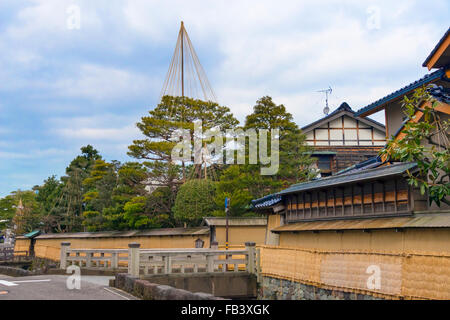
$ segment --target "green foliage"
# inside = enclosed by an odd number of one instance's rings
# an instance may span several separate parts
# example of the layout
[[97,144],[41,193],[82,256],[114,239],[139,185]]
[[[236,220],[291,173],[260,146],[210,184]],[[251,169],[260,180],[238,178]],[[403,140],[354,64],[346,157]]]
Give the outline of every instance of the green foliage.
[[66,176],[61,177],[61,187],[59,199],[57,200],[50,213],[47,217],[48,223],[52,229],[57,232],[70,232],[83,231],[83,212],[85,209],[84,195],[89,187],[83,184],[84,180],[90,176],[92,168],[97,160],[101,159],[99,152],[90,145],[81,148],[81,154],[71,161],[70,165],[66,169]]
[[315,160],[310,157],[310,148],[305,144],[306,137],[294,122],[291,114],[287,112],[283,105],[277,105],[273,102],[271,97],[265,96],[257,101],[252,114],[247,116],[244,129],[253,129],[257,130],[264,129],[270,130],[275,129],[280,129],[279,146],[280,166],[276,175],[270,176],[264,176],[260,174],[261,164],[232,165],[223,171],[217,184],[217,191],[215,199],[216,205],[221,208],[217,214],[223,211],[225,197],[231,198],[231,203],[230,214],[236,216],[247,215],[251,200],[257,198],[276,192],[291,184],[308,180],[315,176],[315,173],[309,169]]
[[[41,209],[39,204],[36,200],[36,192],[29,190],[25,191],[19,190],[13,192],[9,195],[1,199],[0,200],[0,220],[8,220],[0,224],[0,230],[7,227],[12,228],[16,225],[15,232],[20,235],[31,231],[40,227],[40,219]],[[21,199],[23,208],[19,210],[18,206]]]
[[427,193],[431,204],[433,202],[440,206],[442,202],[450,205],[449,197],[450,195],[450,165],[449,132],[450,122],[441,118],[441,114],[435,109],[439,102],[432,98],[425,88],[418,88],[410,98],[405,95],[402,105],[405,113],[409,120],[405,125],[401,133],[405,135],[400,140],[392,136],[386,147],[381,152],[381,154],[390,158],[390,160],[404,162],[416,162],[418,167],[418,172],[408,172],[410,185],[420,188],[422,194]]
[[215,191],[215,186],[213,182],[209,180],[204,180],[196,179],[188,181],[180,187],[175,202],[173,209],[174,215],[176,219],[189,225],[198,225],[202,218],[211,214],[215,208],[213,200]]
[[[306,145],[306,137],[301,131],[293,120],[292,114],[288,113],[284,105],[277,105],[273,102],[272,98],[268,96],[264,96],[257,101],[253,109],[253,113],[247,116],[244,128],[247,129],[253,128],[258,130],[265,129],[270,130],[275,129],[279,129],[280,166],[277,176],[272,178],[284,180],[288,183],[294,183],[308,180],[315,177],[309,167],[315,162],[310,156],[311,149]],[[253,165],[253,170],[259,170],[260,165]]]
[[10,195],[0,199],[0,222],[0,230],[5,229],[12,224],[11,223],[11,222],[14,216],[15,215],[17,202],[14,196]]
[[191,150],[194,145],[194,122],[201,119],[203,131],[217,126],[221,131],[236,128],[238,122],[228,108],[215,103],[187,98],[165,96],[158,105],[136,124],[145,137],[130,144],[128,154],[141,162],[131,162],[105,161],[94,147],[88,145],[81,148],[81,154],[75,157],[66,169],[66,174],[58,180],[55,176],[48,177],[42,185],[34,187],[32,191],[14,193],[0,200],[0,220],[9,220],[0,224],[0,228],[11,224],[20,197],[24,203],[23,230],[30,231],[36,227],[46,232],[68,232],[136,229],[180,226],[184,223],[196,226],[204,216],[224,214],[223,205],[225,197],[232,198],[230,212],[234,216],[254,216],[249,207],[251,200],[279,190],[294,182],[304,181],[313,177],[309,168],[312,161],[309,155],[304,136],[283,105],[276,105],[269,96],[258,100],[253,113],[247,117],[244,129],[280,129],[280,169],[275,176],[261,176],[260,171],[261,165],[214,165],[207,168],[216,182],[196,179],[185,182],[188,177],[198,177],[200,166],[191,162],[174,163],[171,158],[172,149],[178,141],[172,141],[173,133],[186,128],[191,134]]
[[135,197],[125,204],[124,209],[124,217],[128,224],[130,228],[135,228],[137,229],[141,227],[146,226],[149,222],[149,217],[143,214],[145,210],[146,202],[146,198],[141,196],[142,197]]

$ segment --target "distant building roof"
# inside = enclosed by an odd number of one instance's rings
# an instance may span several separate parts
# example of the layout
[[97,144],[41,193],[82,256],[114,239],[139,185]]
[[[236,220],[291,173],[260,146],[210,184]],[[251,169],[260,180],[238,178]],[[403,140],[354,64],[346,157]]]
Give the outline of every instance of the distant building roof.
[[[157,236],[167,236],[190,235],[200,235],[209,234],[209,228],[205,227],[196,227],[194,228],[167,228],[155,229],[143,230],[121,231],[88,232],[70,233],[66,233],[44,234],[38,236],[37,239],[46,239],[69,238],[100,238],[123,237],[134,237]],[[16,238],[20,239],[25,237],[24,236]]]
[[391,93],[384,97],[362,108],[355,113],[355,116],[364,116],[369,115],[377,111],[382,109],[385,104],[391,101],[402,97],[408,93],[414,90],[435,80],[439,79],[445,74],[444,70],[438,70],[426,75],[420,79],[415,81],[404,87]]
[[[267,218],[249,217],[230,217],[229,220],[229,226],[266,226],[267,224]],[[207,217],[203,219],[202,225],[213,226],[225,226],[226,224],[226,218],[224,217]]]
[[[357,118],[358,116],[355,111],[353,111],[349,105],[344,101],[338,108],[328,115],[303,127],[302,128],[302,132],[307,132],[321,125],[322,123],[334,120],[334,118],[339,118],[342,114],[346,114],[349,116]],[[385,130],[385,126],[382,124],[372,119],[368,118],[361,118],[357,119],[370,126],[374,126],[383,131]]]
[[271,230],[273,232],[290,232],[313,231],[349,230],[380,229],[413,228],[450,228],[450,212],[442,212],[438,213],[422,213],[407,217],[393,217],[385,218],[363,219],[350,219],[330,221],[314,221],[293,223],[284,225]]

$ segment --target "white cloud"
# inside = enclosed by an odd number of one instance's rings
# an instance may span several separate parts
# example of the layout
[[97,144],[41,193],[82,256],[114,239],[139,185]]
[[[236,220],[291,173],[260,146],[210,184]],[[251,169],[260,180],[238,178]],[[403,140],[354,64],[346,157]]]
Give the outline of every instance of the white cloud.
[[132,97],[136,97],[144,95],[149,91],[155,90],[155,81],[149,77],[139,73],[121,69],[88,64],[85,64],[78,67],[72,76],[64,76],[51,86],[57,95],[68,97],[81,98],[85,98],[97,100],[112,100],[120,98]]
[[[37,155],[42,177],[46,171],[58,170],[62,173],[69,160],[79,153],[80,146],[91,143],[109,158],[124,158],[129,144],[141,135],[134,125],[153,102],[157,100],[175,43],[180,21],[183,20],[220,103],[229,107],[238,119],[243,121],[259,97],[270,94],[277,103],[283,103],[301,127],[323,116],[324,96],[316,91],[332,85],[333,91],[329,102],[333,110],[346,100],[353,109],[358,109],[421,77],[426,72],[421,63],[448,27],[449,1],[435,0],[432,5],[419,1],[402,0],[394,2],[385,0],[376,2],[325,0],[320,1],[222,0],[210,1],[190,0],[158,1],[136,0],[113,1],[107,0],[36,0],[22,1],[2,0],[1,7],[9,10],[0,27],[0,82],[2,122],[1,130],[9,140],[2,139],[0,157],[10,170],[15,165],[14,158],[32,162]],[[81,30],[68,30],[66,9],[72,3],[81,7]],[[377,5],[381,12],[379,30],[367,30],[367,7]],[[19,125],[13,116],[24,110]],[[61,161],[58,165],[49,166],[49,161]],[[25,141],[28,134],[34,141]],[[377,114],[377,120],[382,120],[383,115]],[[20,131],[20,136],[11,135]]]

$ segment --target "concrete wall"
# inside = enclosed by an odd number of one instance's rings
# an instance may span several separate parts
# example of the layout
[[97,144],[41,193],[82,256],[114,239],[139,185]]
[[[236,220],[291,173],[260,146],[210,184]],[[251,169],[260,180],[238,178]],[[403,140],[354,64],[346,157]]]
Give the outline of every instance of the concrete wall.
[[290,233],[292,232],[282,232],[280,235],[280,246],[285,247],[295,247],[309,249],[332,250],[359,250],[382,251],[397,251],[404,252],[408,251],[421,252],[450,252],[450,228],[413,228],[398,232],[391,230],[372,230],[371,232],[355,231],[343,231],[341,234],[334,231],[322,231],[318,233],[308,232]]
[[143,278],[152,283],[163,285],[167,285],[179,289],[186,290],[192,292],[202,292],[211,294],[217,297],[232,298],[255,298],[257,295],[257,285],[256,276],[241,272],[237,273],[230,272],[228,273],[194,274],[190,274],[150,275]]
[[110,286],[115,287],[134,295],[139,298],[145,300],[218,300],[222,299],[207,293],[195,293],[187,291],[188,290],[179,289],[165,285],[160,285],[136,278],[126,274],[117,274],[115,279],[110,282]]

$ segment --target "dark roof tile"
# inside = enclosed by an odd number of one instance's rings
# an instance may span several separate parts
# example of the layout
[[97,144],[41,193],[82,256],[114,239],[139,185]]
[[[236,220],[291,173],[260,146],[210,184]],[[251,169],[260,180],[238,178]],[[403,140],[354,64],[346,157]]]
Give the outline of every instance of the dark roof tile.
[[392,100],[402,96],[413,90],[418,88],[434,80],[439,79],[444,75],[444,71],[440,69],[431,73],[426,75],[420,79],[415,81],[404,87],[364,107],[358,110],[355,114],[355,116],[360,116],[365,113],[371,111],[384,104]]

